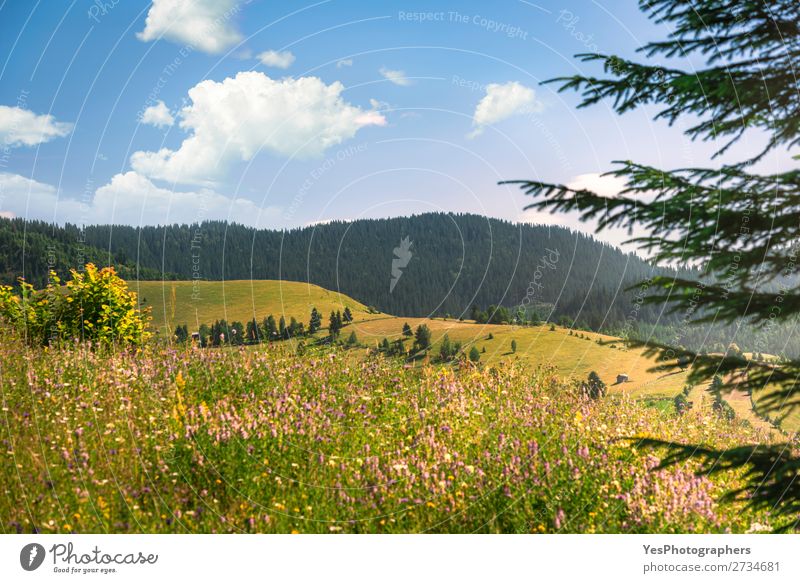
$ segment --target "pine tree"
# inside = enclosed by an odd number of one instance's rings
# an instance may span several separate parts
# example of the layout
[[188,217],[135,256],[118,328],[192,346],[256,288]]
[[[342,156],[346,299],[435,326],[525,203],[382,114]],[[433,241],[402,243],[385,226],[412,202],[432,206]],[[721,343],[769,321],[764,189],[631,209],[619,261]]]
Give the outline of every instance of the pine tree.
[[353,321],[353,316],[351,311],[349,307],[345,307],[344,313],[343,314],[343,318],[344,322],[349,323]]
[[403,336],[408,337],[412,337],[414,334],[410,326],[407,322],[403,324],[402,332]]
[[470,350],[469,355],[469,360],[474,363],[475,363],[479,362],[480,358],[480,353],[477,347],[473,346]]
[[208,346],[209,342],[209,337],[211,333],[211,330],[207,324],[201,324],[198,331],[199,335],[199,340],[200,346],[204,348]]
[[290,317],[290,323],[287,330],[288,334],[290,338],[296,337],[302,334],[303,330],[303,325],[298,322],[295,317]]
[[340,313],[338,316],[336,312],[332,311],[329,318],[329,324],[328,328],[329,330],[329,334],[332,339],[336,339],[340,333],[341,327],[341,322]]
[[260,343],[261,337],[259,327],[255,318],[251,319],[253,320],[247,322],[246,333],[247,341],[252,344]]
[[425,350],[430,346],[431,342],[431,332],[429,328],[426,324],[422,324],[418,326],[415,335],[415,346],[417,350]]
[[273,315],[269,315],[264,321],[264,330],[266,338],[271,341],[277,337],[278,333],[278,328],[275,319]]
[[284,339],[288,339],[289,335],[286,325],[285,317],[281,316],[279,321],[278,332],[280,338],[286,340]]
[[516,353],[517,351],[517,343],[515,339],[512,339],[511,344],[511,349],[512,353]]
[[[645,104],[659,109],[656,118],[672,123],[687,117],[690,124],[685,133],[692,139],[722,140],[714,157],[724,153],[752,128],[768,137],[762,150],[746,159],[714,166],[667,170],[629,160],[619,162],[610,174],[627,182],[624,190],[614,197],[539,181],[516,181],[537,200],[529,206],[541,211],[578,212],[583,220],[596,220],[598,231],[611,227],[638,228],[643,234],[632,240],[656,262],[675,262],[700,266],[700,277],[655,277],[645,302],[660,304],[696,323],[713,322],[755,326],[792,320],[800,311],[800,290],[795,286],[775,287],[775,281],[797,278],[796,242],[800,236],[800,173],[796,168],[771,174],[758,173],[752,165],[774,149],[800,146],[800,101],[797,97],[797,64],[800,60],[800,31],[796,0],[650,0],[640,2],[641,9],[652,19],[672,30],[667,40],[646,44],[641,50],[647,59],[696,57],[707,61],[690,71],[601,54],[582,54],[584,61],[601,63],[606,73],[601,77],[578,75],[552,80],[561,83],[561,90],[580,90],[583,108],[608,99],[620,115]],[[750,487],[727,495],[793,521],[800,510],[799,460],[790,444],[745,446],[723,451],[687,444],[671,444],[672,453],[663,464],[680,463],[689,459],[706,461],[699,471],[716,472],[745,467]],[[720,373],[720,392],[732,389],[721,378],[735,378],[739,389],[752,392],[768,384],[777,388],[759,400],[762,412],[783,414],[800,404],[800,362],[792,360],[777,366],[751,362],[734,353],[700,355],[663,344],[649,345],[649,353],[658,355],[665,367],[678,367],[678,359],[686,355],[692,360],[689,382],[700,382]],[[746,369],[747,375],[731,374]]]
[[441,341],[440,348],[440,359],[445,362],[449,361],[452,356],[452,346],[449,337],[446,333]]
[[175,330],[174,335],[176,342],[180,344],[185,344],[189,337],[188,332],[188,328],[185,324],[183,325],[178,325]]
[[233,345],[240,345],[244,344],[245,338],[245,328],[243,324],[238,321],[234,321],[231,325],[229,330],[230,334],[229,342]]
[[316,307],[313,307],[311,313],[310,317],[308,330],[309,334],[313,334],[317,332],[320,328],[322,323],[322,317]]
[[584,387],[584,393],[590,398],[596,400],[606,395],[606,385],[595,371],[591,371],[588,377],[588,379]]

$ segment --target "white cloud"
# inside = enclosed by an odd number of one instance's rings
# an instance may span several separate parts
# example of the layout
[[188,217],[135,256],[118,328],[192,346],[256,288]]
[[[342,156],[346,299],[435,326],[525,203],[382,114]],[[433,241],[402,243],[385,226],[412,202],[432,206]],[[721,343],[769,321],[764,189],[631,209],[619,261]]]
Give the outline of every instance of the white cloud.
[[289,51],[284,51],[280,52],[271,50],[260,53],[258,56],[259,61],[266,66],[284,69],[289,68],[295,60],[295,56]]
[[338,68],[345,67],[345,66],[349,67],[353,65],[353,60],[351,59],[342,59],[338,61],[337,60],[336,67]]
[[380,113],[361,109],[344,101],[341,96],[344,86],[338,82],[327,85],[316,77],[275,80],[260,72],[242,72],[221,82],[208,80],[201,82],[189,91],[191,103],[180,111],[180,126],[190,134],[176,151],[164,147],[158,151],[137,151],[130,157],[133,170],[152,178],[182,183],[207,184],[223,175],[233,162],[250,160],[261,148],[285,156],[311,157],[320,155],[327,149],[353,137],[360,128],[371,125],[385,126],[386,120]]
[[154,0],[145,20],[145,29],[136,35],[141,41],[151,41],[163,38],[188,45],[211,54],[217,54],[241,41],[241,36],[230,20],[241,10],[239,0]]
[[132,171],[122,174],[118,174],[113,177],[110,183],[97,189],[92,203],[96,222],[103,223],[147,224],[188,223],[211,219],[223,219],[253,226],[263,226],[279,215],[280,210],[274,207],[262,208],[252,201],[244,198],[230,198],[206,188],[195,192],[176,191],[158,187],[145,177]]
[[[554,214],[547,211],[537,211],[527,210],[520,218],[526,222],[562,226],[584,232],[590,232],[598,239],[622,248],[626,251],[637,251],[636,246],[624,243],[631,238],[644,233],[635,226],[631,235],[626,228],[608,228],[599,233],[594,233],[598,222],[594,219],[584,222],[580,220],[580,214],[576,212],[564,214]],[[573,176],[566,182],[566,186],[574,190],[589,190],[602,196],[614,197],[626,188],[626,181],[620,177],[603,175],[598,173],[588,173]]]
[[486,126],[505,120],[515,115],[541,111],[542,105],[536,98],[535,91],[517,82],[509,82],[504,84],[487,84],[486,89],[486,95],[479,101],[473,116],[473,123],[474,129],[468,137],[474,137],[480,134]]
[[47,142],[58,137],[63,137],[69,134],[74,126],[70,123],[57,122],[52,115],[38,115],[28,110],[17,107],[12,107],[0,105],[0,144],[11,147],[32,146]]
[[159,100],[156,104],[145,109],[140,119],[141,123],[152,125],[156,127],[168,127],[173,125],[174,119],[164,102]]
[[261,207],[252,201],[244,198],[230,198],[208,189],[203,189],[194,192],[176,191],[158,187],[149,180],[135,172],[114,175],[109,183],[97,189],[93,197],[84,204],[79,200],[59,196],[57,189],[52,186],[14,174],[0,172],[0,216],[15,216],[74,224],[111,224],[153,225],[176,223],[188,223],[211,219],[228,220],[252,226],[267,226],[273,224],[280,217],[280,209],[276,207]]
[[382,76],[394,84],[401,86],[407,86],[412,84],[412,81],[405,76],[405,72],[401,70],[393,70],[382,67],[379,71]]
[[596,173],[587,173],[572,177],[566,186],[574,190],[589,190],[602,196],[611,197],[618,195],[626,186],[626,180],[621,177]]
[[75,200],[59,200],[58,190],[53,186],[30,179],[20,175],[0,171],[0,211],[5,216],[24,217],[49,221],[57,220],[59,216],[67,216],[74,222],[82,216],[82,206],[80,202]]

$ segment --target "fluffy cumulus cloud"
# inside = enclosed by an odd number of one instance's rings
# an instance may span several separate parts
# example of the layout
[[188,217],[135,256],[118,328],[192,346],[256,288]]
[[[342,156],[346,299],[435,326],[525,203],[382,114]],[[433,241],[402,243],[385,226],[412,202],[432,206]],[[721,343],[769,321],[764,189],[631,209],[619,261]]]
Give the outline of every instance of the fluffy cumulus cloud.
[[217,54],[229,48],[241,40],[241,36],[232,22],[241,10],[242,0],[153,0],[145,21],[145,29],[136,35],[141,41],[151,41],[163,38],[192,47],[211,54]]
[[412,81],[406,77],[405,72],[401,70],[395,70],[389,69],[382,67],[379,71],[381,75],[392,83],[401,86],[406,86],[411,85]]
[[158,187],[145,177],[132,171],[122,174],[118,174],[113,177],[110,183],[97,189],[93,202],[93,210],[98,222],[136,224],[189,223],[207,219],[223,219],[253,226],[264,225],[264,221],[277,216],[279,210],[274,208],[262,208],[250,200],[242,198],[230,198],[208,189],[188,192]]
[[261,207],[252,201],[244,198],[230,198],[208,189],[201,189],[197,191],[176,191],[156,186],[151,181],[135,172],[130,171],[123,174],[118,174],[107,184],[97,189],[93,195],[83,202],[70,197],[59,196],[58,190],[52,186],[11,173],[0,173],[0,192],[3,196],[0,205],[0,216],[12,217],[16,216],[57,222],[147,225],[154,225],[174,223],[188,223],[209,219],[224,219],[252,226],[265,226],[273,223],[279,217],[280,209],[273,207]]
[[[8,218],[29,216],[29,208],[32,213],[31,218],[46,220],[53,220],[58,200],[57,189],[52,186],[16,174],[5,172],[0,172],[0,215]],[[67,210],[71,212],[80,211],[79,206]]]
[[131,156],[133,170],[152,178],[190,184],[207,184],[222,176],[233,162],[250,160],[261,148],[284,156],[312,157],[320,155],[327,149],[353,137],[360,128],[372,125],[386,125],[386,120],[380,113],[351,105],[342,98],[343,85],[338,82],[327,85],[317,77],[290,78],[275,80],[260,72],[242,72],[221,82],[203,81],[188,91],[191,103],[180,111],[180,127],[190,134],[176,150],[164,148],[158,151],[138,151]]
[[283,69],[289,68],[295,60],[295,56],[289,51],[281,51],[269,50],[259,54],[258,58],[262,64],[269,67],[273,67]]
[[479,135],[486,126],[505,120],[516,115],[541,111],[541,103],[536,99],[536,95],[534,90],[517,82],[510,82],[503,84],[487,84],[486,89],[486,95],[479,101],[473,116],[473,123],[474,129],[470,135],[472,137]]
[[174,119],[164,102],[159,100],[156,104],[146,108],[143,112],[140,119],[141,123],[155,126],[156,127],[168,127],[173,125]]
[[38,115],[28,110],[17,107],[0,106],[0,144],[9,147],[34,146],[68,134],[72,131],[73,123],[57,122],[52,115]]

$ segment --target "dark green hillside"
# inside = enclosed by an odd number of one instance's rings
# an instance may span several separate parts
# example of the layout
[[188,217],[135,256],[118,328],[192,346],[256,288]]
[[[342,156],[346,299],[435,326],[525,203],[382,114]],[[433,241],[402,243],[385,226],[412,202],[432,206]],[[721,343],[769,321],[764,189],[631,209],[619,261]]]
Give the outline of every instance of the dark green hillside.
[[[447,315],[470,318],[473,306],[503,305],[513,311],[522,305],[542,319],[551,319],[616,335],[648,338],[717,352],[733,340],[747,350],[780,354],[793,350],[785,341],[787,335],[775,330],[769,337],[752,330],[681,327],[682,314],[669,314],[659,305],[638,305],[642,290],[627,288],[656,274],[671,273],[584,234],[558,227],[517,224],[475,215],[433,213],[407,217],[336,222],[288,231],[263,230],[222,222],[156,227],[88,226],[82,231],[74,225],[59,227],[37,222],[0,220],[0,273],[7,284],[23,273],[29,280],[40,284],[47,275],[49,248],[54,250],[56,270],[62,274],[85,261],[114,264],[128,280],[191,279],[196,268],[199,279],[214,280],[276,279],[307,282],[345,294],[386,313],[401,316]],[[410,242],[406,263],[399,260],[395,285],[391,287],[395,251],[406,237]]]
[[[632,300],[623,288],[655,273],[654,269],[635,255],[624,253],[589,236],[558,227],[523,225],[477,216],[438,213],[399,218],[337,222],[283,232],[256,229],[219,222],[161,227],[88,226],[83,233],[90,248],[108,250],[115,261],[137,263],[143,268],[191,279],[195,264],[202,279],[280,279],[309,282],[350,295],[385,312],[400,315],[452,314],[468,316],[473,305],[538,306],[542,318],[549,316],[547,305],[556,305],[556,315],[565,314],[592,328],[625,322]],[[406,236],[411,241],[410,258],[391,289],[394,250]],[[45,237],[50,230],[60,242],[77,241],[81,231],[71,225],[62,229],[30,224],[28,228]],[[658,316],[658,309],[646,308],[638,316],[643,321],[654,322]]]
[[100,246],[88,242],[85,235],[78,227],[71,225],[60,227],[40,221],[26,221],[22,219],[5,219],[0,219],[0,283],[15,285],[19,277],[23,277],[29,282],[40,288],[47,282],[49,271],[54,270],[63,280],[68,274],[70,269],[78,268],[89,262],[101,265],[113,264],[122,277],[126,279],[145,279],[162,278],[162,271],[143,265],[137,267],[136,262],[128,259],[123,251],[111,255]]

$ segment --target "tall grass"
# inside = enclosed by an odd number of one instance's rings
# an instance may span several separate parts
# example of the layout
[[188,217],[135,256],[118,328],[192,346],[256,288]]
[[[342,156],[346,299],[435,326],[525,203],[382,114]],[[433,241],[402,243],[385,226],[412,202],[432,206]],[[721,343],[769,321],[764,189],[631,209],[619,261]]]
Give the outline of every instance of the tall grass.
[[716,498],[737,483],[737,476],[695,477],[692,466],[653,470],[659,459],[623,437],[643,435],[723,446],[768,439],[746,426],[718,419],[710,412],[692,411],[680,416],[650,408],[622,396],[592,402],[556,377],[552,369],[424,367],[410,370],[394,360],[352,358],[333,349],[296,356],[266,345],[251,349],[196,350],[149,346],[136,352],[110,352],[79,345],[65,349],[31,349],[8,337],[0,349],[1,432],[3,463],[0,469],[0,517],[4,532],[742,532],[770,520],[733,505],[718,505]]

